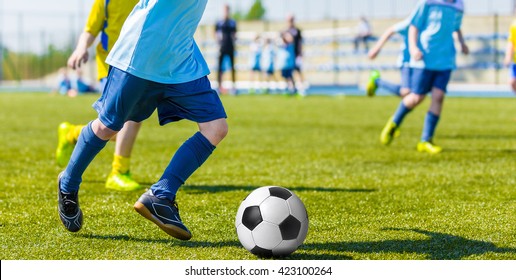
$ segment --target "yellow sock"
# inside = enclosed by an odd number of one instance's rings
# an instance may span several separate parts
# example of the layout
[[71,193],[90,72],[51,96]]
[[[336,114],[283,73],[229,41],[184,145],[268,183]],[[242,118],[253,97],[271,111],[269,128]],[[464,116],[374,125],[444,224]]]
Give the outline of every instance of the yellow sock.
[[130,157],[125,157],[118,155],[115,154],[113,159],[112,166],[112,172],[117,173],[125,174],[126,173],[129,171],[130,163]]
[[72,129],[71,128],[67,135],[67,137],[66,135],[68,141],[75,144],[76,143],[82,130],[85,125],[74,125]]

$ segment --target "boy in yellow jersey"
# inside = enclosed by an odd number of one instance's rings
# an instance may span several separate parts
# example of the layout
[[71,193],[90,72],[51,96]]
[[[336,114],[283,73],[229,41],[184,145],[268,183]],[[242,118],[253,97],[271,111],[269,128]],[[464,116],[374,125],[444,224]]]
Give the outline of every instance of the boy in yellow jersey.
[[510,67],[510,75],[511,73],[510,82],[511,86],[514,93],[516,93],[516,58],[515,54],[516,44],[516,20],[514,20],[510,26],[508,40],[505,55],[504,63],[505,65]]
[[[78,68],[88,60],[88,48],[94,43],[96,36],[100,34],[100,41],[96,48],[96,59],[98,71],[98,79],[100,83],[100,92],[103,92],[107,79],[109,66],[105,62],[106,58],[119,36],[123,24],[139,0],[95,0],[86,25],[84,30],[80,37],[76,48],[68,60],[68,66],[74,69]],[[143,188],[140,184],[133,180],[130,173],[130,160],[131,152],[142,123],[127,121],[116,138],[116,144],[114,157],[112,165],[112,170],[106,181],[106,188],[124,191],[131,191]],[[67,165],[76,142],[84,125],[73,125],[68,122],[62,122],[58,128],[58,146],[56,152],[56,160],[58,165],[62,167]]]

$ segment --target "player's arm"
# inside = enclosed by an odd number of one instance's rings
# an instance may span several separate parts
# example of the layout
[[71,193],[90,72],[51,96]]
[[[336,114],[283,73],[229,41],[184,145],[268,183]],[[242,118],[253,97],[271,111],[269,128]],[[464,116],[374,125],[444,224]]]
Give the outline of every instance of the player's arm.
[[368,56],[371,60],[375,59],[385,44],[390,38],[392,36],[396,33],[393,26],[391,26],[384,32],[370,51],[369,50]]
[[76,47],[74,51],[68,60],[68,66],[74,69],[80,68],[82,64],[87,62],[89,57],[88,48],[94,43],[95,37],[91,33],[84,31],[80,36]]
[[418,45],[419,29],[415,26],[410,24],[408,38],[409,48],[410,54],[413,59],[417,61],[422,59],[423,58],[423,54],[419,48]]
[[461,51],[464,55],[468,55],[469,53],[469,48],[466,43],[464,39],[463,34],[461,30],[462,29],[460,29],[455,32],[454,33],[456,37],[459,42],[461,47]]
[[505,52],[504,63],[504,65],[509,66],[512,64],[514,56],[514,46],[512,42],[508,40]]
[[93,43],[96,37],[102,29],[105,21],[105,5],[103,0],[96,0],[93,5],[91,10],[84,30],[81,34],[78,41],[77,45],[74,51],[68,60],[68,66],[74,69],[80,68],[82,64],[86,63],[89,57],[88,49]]

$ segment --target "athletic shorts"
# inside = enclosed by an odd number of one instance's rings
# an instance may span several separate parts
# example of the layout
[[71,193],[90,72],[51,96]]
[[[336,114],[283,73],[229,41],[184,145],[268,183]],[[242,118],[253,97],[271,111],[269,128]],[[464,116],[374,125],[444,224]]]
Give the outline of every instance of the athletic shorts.
[[106,86],[107,80],[107,78],[101,78],[99,81],[99,92],[102,93],[103,93]]
[[450,80],[451,76],[451,70],[445,70],[439,71],[435,70],[421,69],[413,68],[411,78],[411,92],[418,94],[424,95],[431,91],[434,87],[439,89],[445,92],[447,91],[447,86]]
[[293,70],[295,69],[283,69],[282,71],[281,69],[282,77],[285,78],[292,78],[293,76]]
[[150,117],[157,108],[160,126],[172,122],[187,119],[199,123],[207,122],[222,118],[227,118],[226,114],[218,94],[213,90],[207,77],[203,77],[193,81],[177,84],[162,84],[137,77],[111,66],[106,85],[101,97],[92,106],[98,113],[99,120],[110,129],[119,131],[127,120],[140,122]]
[[410,67],[406,66],[402,66],[400,70],[401,76],[401,88],[404,88],[411,89],[411,76],[412,70]]
[[514,64],[513,63],[510,67],[510,78],[512,79],[516,79],[516,65]]

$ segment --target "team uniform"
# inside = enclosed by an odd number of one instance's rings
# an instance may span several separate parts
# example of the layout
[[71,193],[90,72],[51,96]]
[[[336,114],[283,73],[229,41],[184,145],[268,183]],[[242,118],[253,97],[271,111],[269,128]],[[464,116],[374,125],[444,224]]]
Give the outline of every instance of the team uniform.
[[223,65],[224,60],[227,56],[231,65],[231,71],[233,82],[235,81],[235,46],[234,37],[237,31],[237,24],[235,20],[229,18],[218,21],[215,26],[215,30],[220,45],[218,61],[218,76],[219,88],[221,88],[222,76],[223,70],[224,72]]
[[109,65],[105,62],[109,52],[119,37],[120,31],[124,22],[139,0],[95,0],[95,1],[91,10],[84,30],[95,37],[100,34],[100,40],[96,48],[96,61],[98,74],[97,77],[100,82],[100,92],[102,92],[107,78]]
[[294,40],[293,45],[294,43],[294,55],[295,59],[294,70],[300,72],[301,72],[302,62],[302,48],[303,40],[302,33],[300,29],[296,27],[291,27],[286,30],[287,32],[291,34]]
[[250,53],[251,51],[250,59],[250,63],[251,71],[260,72],[262,71],[261,62],[263,49],[261,44],[258,42],[253,42],[250,47]]
[[[451,77],[451,73],[456,67],[456,51],[454,45],[453,33],[460,31],[463,16],[464,6],[462,0],[426,0],[419,3],[410,20],[410,24],[417,28],[419,36],[417,41],[418,47],[422,53],[422,60],[416,60],[412,56],[409,63],[412,70],[410,82],[411,92],[417,95],[425,95],[434,88],[441,90],[446,93],[448,83]],[[440,116],[429,110],[426,116],[421,139],[417,147],[418,151],[432,153],[439,153],[441,148],[433,144],[433,136]],[[395,136],[399,133],[398,130],[404,118],[412,109],[407,107],[402,100],[394,115],[388,122],[381,134],[380,139],[383,144],[389,144]]]
[[[509,31],[508,42],[510,42],[511,43],[513,47],[513,51],[516,50],[516,20],[514,20],[511,24]],[[516,79],[516,54],[514,57],[513,55],[513,60],[511,65],[510,68],[510,78],[512,79]]]
[[[207,4],[207,0],[150,0],[138,2],[124,24],[119,38],[105,61],[111,66],[104,93],[92,106],[98,111],[98,120],[111,130],[119,131],[127,120],[139,122],[145,120],[157,109],[160,125],[184,119],[202,123],[226,118],[226,114],[218,95],[212,88],[207,77],[210,71],[193,37]],[[161,177],[136,203],[134,207],[141,215],[155,223],[170,235],[180,239],[191,239],[191,233],[181,221],[175,198],[178,189],[186,180],[209,156],[216,147],[201,133],[197,132],[178,149]],[[67,210],[65,201],[76,199],[83,172],[96,155],[107,143],[94,133],[90,122],[82,131],[71,159],[65,171],[59,177],[60,197],[59,210],[62,223],[71,231],[78,231],[82,224],[82,213],[77,205]]]
[[278,49],[278,66],[281,71],[282,76],[287,82],[291,82],[293,88],[290,89],[292,94],[296,92],[295,85],[293,79],[293,72],[295,68],[295,45],[292,43],[285,43]]
[[[94,38],[100,35],[100,40],[96,47],[96,51],[97,77],[100,83],[99,90],[103,93],[106,83],[109,66],[106,61],[109,52],[113,47],[119,37],[122,26],[134,7],[140,1],[136,0],[95,0],[92,7],[85,27],[84,32],[88,33]],[[122,191],[134,191],[143,187],[132,178],[130,171],[130,155],[120,155],[115,152],[112,164],[112,170],[106,180],[106,188]],[[68,122],[62,122],[58,128],[58,146],[56,150],[56,160],[59,166],[66,166],[69,160],[74,147],[82,130],[85,125],[74,125]],[[123,142],[117,143],[118,149],[131,150],[135,140],[122,139]],[[137,133],[139,126],[136,124],[129,124],[127,129],[129,135],[135,131]],[[77,83],[78,91],[81,92],[80,78]],[[84,84],[84,91],[91,91],[88,85]]]

